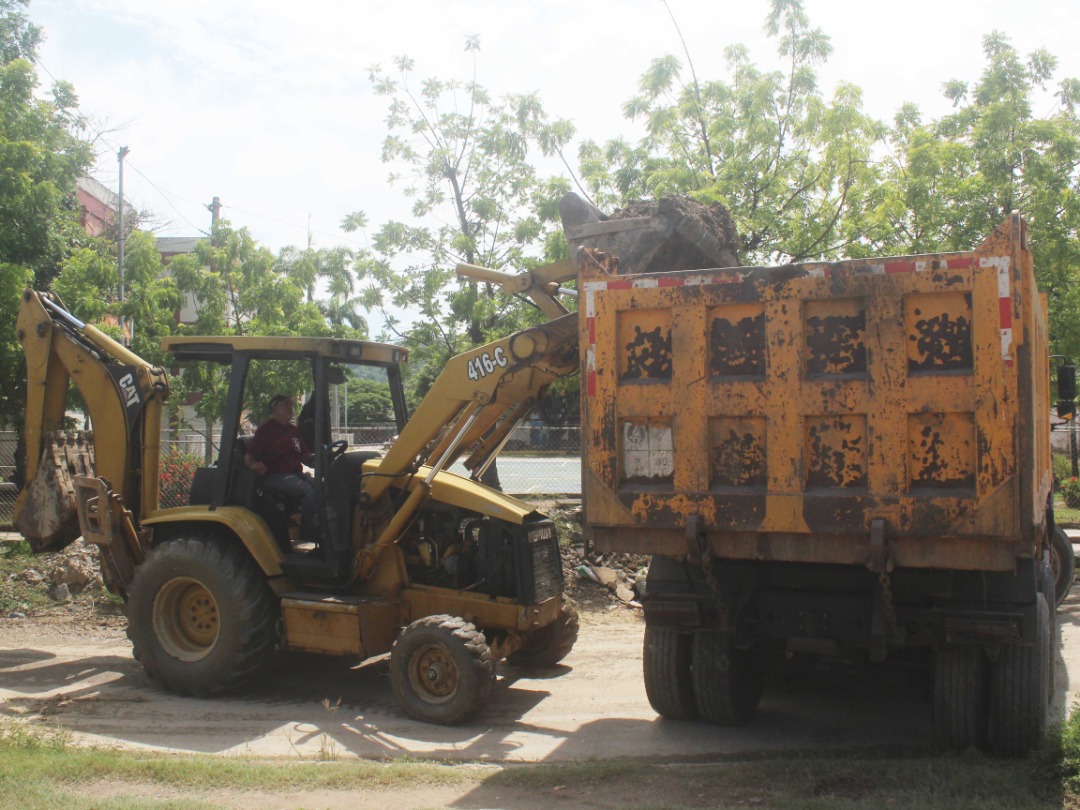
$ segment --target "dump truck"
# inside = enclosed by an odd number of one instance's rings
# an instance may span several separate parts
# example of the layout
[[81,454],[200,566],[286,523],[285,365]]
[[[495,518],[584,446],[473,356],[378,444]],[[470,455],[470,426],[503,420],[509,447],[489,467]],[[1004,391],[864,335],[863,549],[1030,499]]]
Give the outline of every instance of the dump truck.
[[[581,377],[583,526],[594,550],[651,555],[646,585],[643,666],[647,699],[662,717],[737,725],[749,723],[761,699],[768,664],[797,656],[819,660],[855,654],[874,661],[892,661],[905,649],[932,655],[934,735],[939,744],[953,748],[983,746],[1002,754],[1021,755],[1041,740],[1054,679],[1054,608],[1071,586],[1071,545],[1054,520],[1050,450],[1051,375],[1045,305],[1036,287],[1025,221],[1014,214],[973,251],[756,267],[737,267],[731,218],[662,200],[611,219],[573,194],[560,204],[571,259],[527,274],[483,276],[513,292],[554,292],[571,277],[577,280]],[[1059,371],[1063,387],[1076,384],[1067,366]]]
[[567,234],[577,260],[581,317],[584,518],[595,549],[652,555],[645,602],[644,676],[648,699],[662,716],[739,725],[751,719],[763,692],[762,668],[771,655],[829,655],[854,647],[878,662],[904,648],[926,647],[933,655],[933,720],[937,740],[948,747],[985,746],[1001,754],[1022,754],[1040,741],[1053,685],[1055,585],[1049,558],[1055,534],[1049,433],[1051,402],[1047,317],[1034,277],[1026,222],[1015,214],[971,252],[704,270],[660,269],[590,247],[607,229],[627,233],[628,220],[572,225]]
[[[162,416],[171,376],[93,326],[79,321],[55,295],[27,289],[23,294],[16,330],[27,361],[26,477],[15,506],[14,524],[36,552],[57,551],[80,536],[98,547],[106,587],[123,598],[134,654],[154,680],[176,693],[208,697],[236,690],[252,680],[277,648],[362,660],[388,653],[393,693],[410,717],[433,723],[458,724],[480,710],[492,694],[499,660],[527,667],[551,667],[570,652],[579,631],[576,611],[565,595],[556,526],[534,507],[482,485],[478,480],[508,436],[515,414],[528,414],[547,383],[577,368],[576,320],[568,315],[451,358],[411,417],[407,412],[401,370],[408,353],[399,346],[357,340],[236,336],[184,336],[163,341],[174,365],[221,364],[229,379],[218,459],[196,471],[185,506],[163,507],[160,494]],[[297,536],[298,503],[277,492],[243,462],[250,437],[242,431],[260,378],[282,379],[286,369],[309,391],[297,425],[314,455],[317,519],[316,536]],[[399,434],[385,454],[330,440],[331,388],[352,377],[382,380],[390,395]],[[93,431],[79,435],[63,429],[70,385],[82,392]],[[463,458],[472,478],[446,471],[458,458]]]

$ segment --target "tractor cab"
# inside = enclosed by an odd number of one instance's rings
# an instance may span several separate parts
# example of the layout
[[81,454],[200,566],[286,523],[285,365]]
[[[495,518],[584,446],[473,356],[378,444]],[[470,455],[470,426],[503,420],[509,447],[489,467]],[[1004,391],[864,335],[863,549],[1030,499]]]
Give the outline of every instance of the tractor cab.
[[[403,430],[407,416],[400,366],[407,358],[407,351],[395,346],[364,341],[306,338],[228,337],[167,338],[163,344],[180,366],[189,367],[194,363],[229,366],[227,390],[221,414],[221,437],[217,462],[196,472],[189,503],[211,507],[237,506],[249,510],[264,521],[282,553],[281,568],[292,578],[311,587],[340,587],[351,575],[353,522],[360,493],[364,462],[380,456],[380,443]],[[300,503],[277,491],[243,462],[255,429],[268,418],[268,402],[278,392],[295,397],[299,408],[295,422],[314,459],[309,471],[316,484],[316,522],[311,536],[301,536],[296,518]],[[372,425],[358,435],[346,433],[338,426],[361,421]],[[195,366],[184,371],[216,376],[211,368]]]

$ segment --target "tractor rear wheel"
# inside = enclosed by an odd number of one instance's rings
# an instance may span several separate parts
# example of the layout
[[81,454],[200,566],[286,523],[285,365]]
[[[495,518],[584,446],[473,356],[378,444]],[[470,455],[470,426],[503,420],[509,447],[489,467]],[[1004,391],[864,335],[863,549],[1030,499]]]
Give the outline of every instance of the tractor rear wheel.
[[164,542],[154,548],[136,571],[130,588],[127,608],[128,632],[135,656],[153,678],[175,693],[203,697],[234,691],[250,680],[268,659],[277,641],[278,602],[261,571],[244,549],[212,536],[196,535]]

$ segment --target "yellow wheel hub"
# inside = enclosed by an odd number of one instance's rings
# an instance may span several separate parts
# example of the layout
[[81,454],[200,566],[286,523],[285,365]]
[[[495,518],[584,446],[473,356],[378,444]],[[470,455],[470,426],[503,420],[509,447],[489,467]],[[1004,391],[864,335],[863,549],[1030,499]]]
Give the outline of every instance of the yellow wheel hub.
[[442,703],[452,698],[458,687],[459,673],[455,662],[447,649],[438,644],[429,644],[419,648],[412,654],[408,669],[410,683],[415,694],[430,703]]
[[209,654],[216,643],[220,629],[218,605],[210,591],[196,579],[178,577],[166,583],[160,590],[155,598],[153,614],[153,628],[158,641],[168,654],[182,661],[197,661]]

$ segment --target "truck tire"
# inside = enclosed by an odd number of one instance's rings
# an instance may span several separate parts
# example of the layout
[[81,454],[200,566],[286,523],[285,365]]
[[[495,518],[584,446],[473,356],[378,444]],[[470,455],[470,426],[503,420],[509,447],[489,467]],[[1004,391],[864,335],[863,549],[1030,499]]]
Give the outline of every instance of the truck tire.
[[436,615],[419,619],[401,631],[391,650],[389,663],[391,683],[396,697],[405,712],[416,720],[443,725],[453,725],[461,722],[480,709],[491,696],[495,684],[496,662],[482,632],[464,619],[447,615]]
[[169,690],[182,695],[205,697],[235,691],[251,679],[268,659],[277,641],[278,602],[261,571],[245,550],[211,536],[195,535],[164,542],[152,549],[143,563],[136,568],[127,604],[128,632],[135,656],[151,676]]
[[523,646],[507,658],[507,662],[515,666],[527,668],[547,669],[555,666],[571,652],[578,637],[580,624],[578,611],[571,603],[563,601],[559,615],[555,621],[528,636]]
[[1051,567],[1054,578],[1055,608],[1059,608],[1069,594],[1073,583],[1075,572],[1075,556],[1072,543],[1062,528],[1055,525],[1051,536]]
[[763,686],[763,669],[749,650],[736,650],[732,634],[707,631],[694,633],[692,664],[692,677],[696,707],[701,718],[720,725],[737,726],[746,724],[755,713],[761,698]]
[[663,717],[675,720],[692,720],[698,717],[691,666],[693,650],[693,636],[670,628],[646,624],[643,646],[643,670],[645,690],[650,704],[655,711]]
[[1047,710],[1050,698],[1048,665],[1050,667],[1049,609],[1043,594],[1037,594],[1036,611],[1036,639],[1032,646],[1011,645],[1003,648],[997,661],[992,663],[990,673],[990,700],[989,747],[994,754],[1005,756],[1022,756],[1040,744],[1045,729]]
[[940,747],[959,750],[985,746],[987,735],[987,659],[982,647],[966,646],[940,649],[935,652],[933,668],[933,725],[935,741]]

